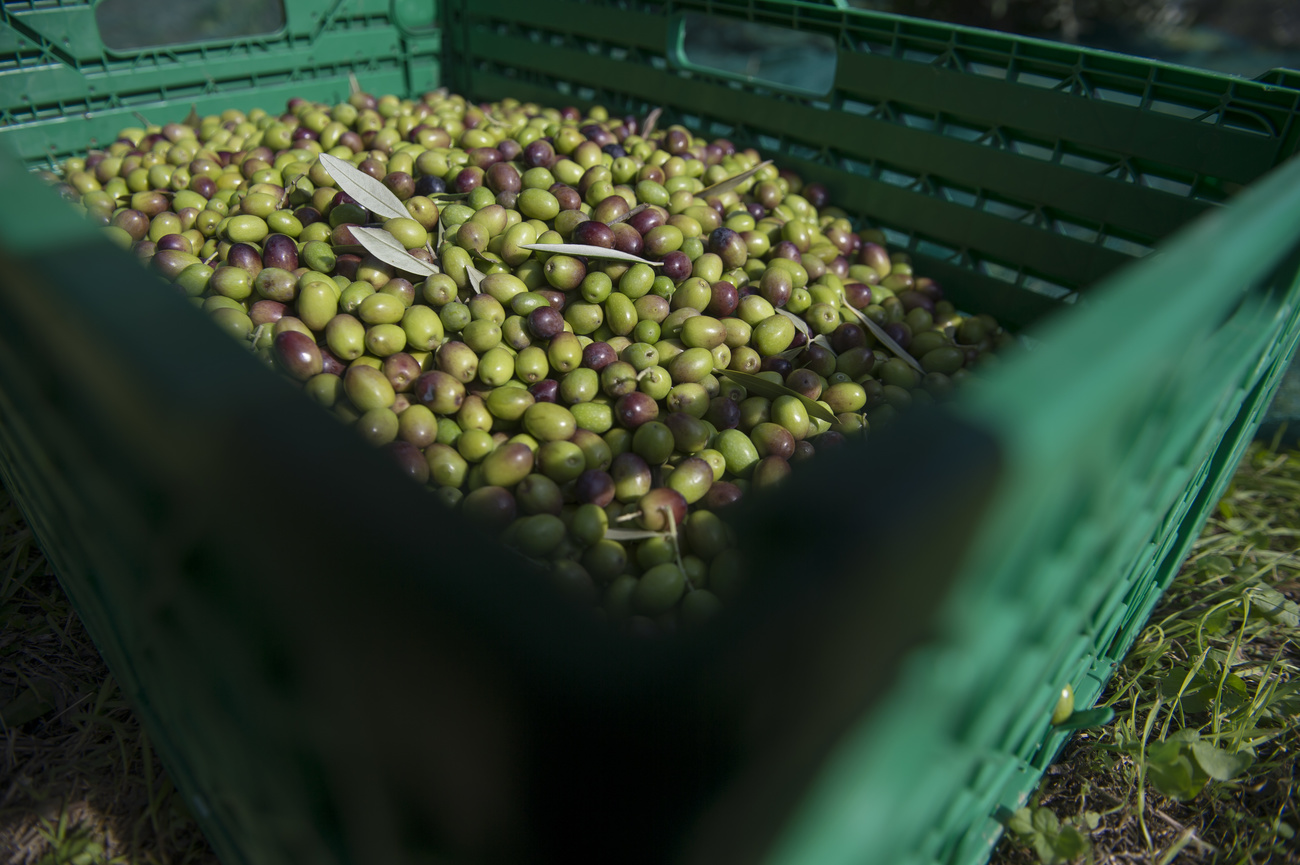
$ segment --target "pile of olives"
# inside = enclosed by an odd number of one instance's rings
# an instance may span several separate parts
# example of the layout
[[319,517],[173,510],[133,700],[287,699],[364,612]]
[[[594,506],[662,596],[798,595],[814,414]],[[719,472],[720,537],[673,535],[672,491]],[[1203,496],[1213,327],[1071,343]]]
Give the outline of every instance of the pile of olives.
[[636,632],[668,631],[705,620],[742,589],[744,561],[718,511],[754,491],[779,486],[795,464],[888,422],[910,404],[941,399],[1012,339],[990,316],[960,314],[934,281],[914,274],[907,255],[887,252],[880,231],[855,229],[821,187],[724,140],[705,141],[679,125],[654,130],[655,118],[611,118],[603,108],[558,110],[511,100],[481,106],[440,90],[415,100],[357,92],[338,106],[291,99],[285,114],[230,111],[177,123],[124,129],[113,143],[46,175],[81,210],[212,317],[213,322],[392,457],[407,474],[544,566],[558,584]]

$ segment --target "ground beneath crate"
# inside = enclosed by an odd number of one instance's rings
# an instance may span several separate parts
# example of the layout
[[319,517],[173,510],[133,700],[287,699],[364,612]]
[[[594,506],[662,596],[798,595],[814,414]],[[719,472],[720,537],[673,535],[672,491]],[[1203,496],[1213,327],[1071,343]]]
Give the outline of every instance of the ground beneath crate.
[[105,862],[170,865],[216,865],[217,859],[174,790],[129,705],[125,701],[16,508],[0,490],[0,711],[3,752],[0,766],[0,863],[11,865],[55,865]]

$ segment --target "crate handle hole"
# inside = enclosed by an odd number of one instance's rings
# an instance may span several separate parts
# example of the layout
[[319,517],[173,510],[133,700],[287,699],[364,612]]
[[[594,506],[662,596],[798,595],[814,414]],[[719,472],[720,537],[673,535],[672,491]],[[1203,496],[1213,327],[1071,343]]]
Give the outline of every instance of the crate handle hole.
[[688,12],[677,15],[669,29],[669,58],[678,68],[705,73],[726,79],[800,95],[825,96],[834,86],[837,61],[836,43],[829,35],[704,14]]

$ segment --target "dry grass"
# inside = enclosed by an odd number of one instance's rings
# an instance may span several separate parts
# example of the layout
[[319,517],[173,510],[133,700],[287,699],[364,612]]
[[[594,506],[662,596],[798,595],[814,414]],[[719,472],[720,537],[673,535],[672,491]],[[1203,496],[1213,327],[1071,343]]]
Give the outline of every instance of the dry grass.
[[217,861],[152,752],[149,743],[8,495],[0,489],[0,716],[0,748],[0,862],[21,865],[113,863],[213,863]]

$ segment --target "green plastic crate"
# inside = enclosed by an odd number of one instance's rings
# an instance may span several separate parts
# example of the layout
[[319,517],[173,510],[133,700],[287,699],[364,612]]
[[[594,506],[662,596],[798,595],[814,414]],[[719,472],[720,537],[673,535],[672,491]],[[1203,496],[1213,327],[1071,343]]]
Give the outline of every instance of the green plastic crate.
[[[113,54],[99,46],[90,5],[35,1],[0,10],[5,142],[32,166],[70,154],[144,115],[155,122],[226,107],[279,109],[289,95],[341,100],[352,72],[368,90],[414,93],[440,84],[482,100],[509,97],[638,114],[663,106],[666,120],[753,146],[833,190],[835,203],[883,230],[960,304],[1033,331],[1038,347],[1008,363],[931,425],[893,443],[910,463],[853,452],[793,478],[807,492],[847,471],[899,492],[863,533],[871,555],[835,561],[801,588],[775,582],[738,606],[730,626],[667,650],[612,643],[518,573],[508,558],[432,507],[367,451],[149,280],[9,163],[1,179],[31,206],[0,213],[0,409],[0,465],[91,632],[224,862],[572,861],[627,843],[624,861],[811,863],[982,863],[1001,831],[996,815],[1023,802],[1067,737],[1047,722],[1064,683],[1090,706],[1179,567],[1267,406],[1300,335],[1300,162],[1279,167],[1300,145],[1295,74],[1280,70],[1254,82],[1119,55],[814,3],[464,0],[439,4],[353,0],[286,2],[286,28],[272,36]],[[684,67],[682,21],[698,13],[827,35],[837,48],[833,90],[813,95]],[[382,521],[305,509],[334,499],[383,503]],[[915,525],[947,525],[951,543],[917,560]],[[805,493],[799,508],[835,528],[832,504]],[[790,509],[753,511],[754,524],[779,530]],[[764,705],[767,737],[748,725]],[[674,802],[645,791],[683,790]]]

